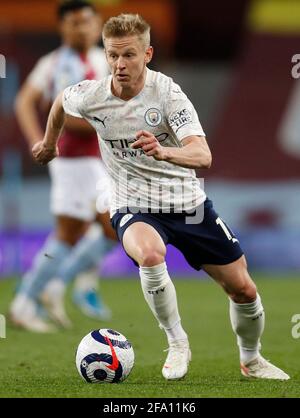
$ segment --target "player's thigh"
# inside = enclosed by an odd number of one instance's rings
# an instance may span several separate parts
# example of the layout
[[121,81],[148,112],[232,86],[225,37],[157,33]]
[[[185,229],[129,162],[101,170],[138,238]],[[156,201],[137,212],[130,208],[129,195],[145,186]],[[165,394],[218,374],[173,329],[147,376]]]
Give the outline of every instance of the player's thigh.
[[132,258],[141,266],[153,266],[163,262],[166,254],[166,247],[162,238],[155,228],[149,224],[144,222],[135,222],[128,227],[124,233],[123,238],[123,246],[128,255]]
[[246,260],[244,255],[237,260],[231,263],[224,265],[220,265],[204,264],[203,267],[204,271],[212,277],[216,282],[222,286],[225,291],[232,299],[238,303],[250,303],[256,299],[256,287],[249,274],[247,269],[247,265]]
[[64,215],[60,215],[56,217],[56,235],[58,239],[70,245],[75,245],[78,241],[86,232],[91,223],[81,219],[68,216]]
[[117,240],[117,236],[116,233],[111,224],[109,211],[104,213],[97,213],[96,217],[96,221],[101,225],[104,233],[106,237],[113,240]]

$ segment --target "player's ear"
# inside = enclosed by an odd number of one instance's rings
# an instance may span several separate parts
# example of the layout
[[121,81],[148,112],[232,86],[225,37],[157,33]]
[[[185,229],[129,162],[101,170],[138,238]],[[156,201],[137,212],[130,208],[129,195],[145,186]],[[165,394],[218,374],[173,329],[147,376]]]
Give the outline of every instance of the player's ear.
[[105,42],[105,40],[102,33],[102,37],[101,37],[103,45],[103,49],[106,56],[107,58],[107,52]]
[[152,61],[153,53],[153,48],[154,47],[150,46],[148,47],[147,48],[145,54],[145,62],[146,64],[150,63],[151,59]]

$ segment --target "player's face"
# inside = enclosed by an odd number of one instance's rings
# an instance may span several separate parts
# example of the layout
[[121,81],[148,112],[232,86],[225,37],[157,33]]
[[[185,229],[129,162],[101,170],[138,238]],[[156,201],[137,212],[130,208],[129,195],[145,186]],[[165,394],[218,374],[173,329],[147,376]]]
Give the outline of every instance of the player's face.
[[60,27],[64,43],[77,50],[83,52],[87,50],[92,46],[96,44],[99,40],[101,35],[101,24],[99,16],[93,12],[95,11],[88,7],[76,11],[72,11],[66,14],[61,23]]
[[144,81],[145,71],[145,67],[151,60],[153,53],[153,47],[146,47],[143,41],[139,37],[134,35],[135,36],[129,36],[117,38],[107,38],[105,41],[105,48],[107,60],[113,76],[114,84],[122,88],[133,88],[139,84],[139,83]]

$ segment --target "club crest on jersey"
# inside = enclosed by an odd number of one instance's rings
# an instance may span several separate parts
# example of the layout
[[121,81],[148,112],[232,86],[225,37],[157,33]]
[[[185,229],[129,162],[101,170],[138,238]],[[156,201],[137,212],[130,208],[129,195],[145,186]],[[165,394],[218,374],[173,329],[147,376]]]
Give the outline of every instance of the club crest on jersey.
[[162,116],[159,110],[155,108],[149,108],[145,114],[145,119],[148,125],[153,126],[151,127],[157,126],[161,123],[162,119]]

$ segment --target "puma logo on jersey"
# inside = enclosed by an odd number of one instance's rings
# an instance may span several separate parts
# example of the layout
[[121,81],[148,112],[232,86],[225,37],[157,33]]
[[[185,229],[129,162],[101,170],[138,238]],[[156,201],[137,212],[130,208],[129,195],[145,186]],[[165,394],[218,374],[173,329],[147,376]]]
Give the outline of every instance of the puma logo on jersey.
[[93,117],[93,120],[97,122],[99,122],[103,124],[104,128],[106,128],[105,121],[108,117],[106,116],[102,121],[101,119],[97,117]]

